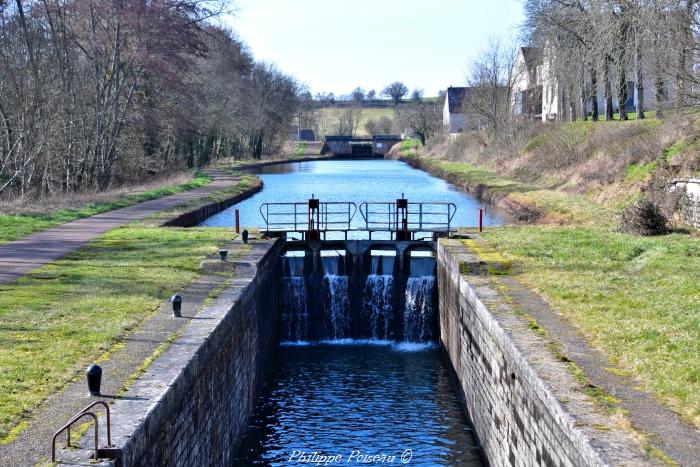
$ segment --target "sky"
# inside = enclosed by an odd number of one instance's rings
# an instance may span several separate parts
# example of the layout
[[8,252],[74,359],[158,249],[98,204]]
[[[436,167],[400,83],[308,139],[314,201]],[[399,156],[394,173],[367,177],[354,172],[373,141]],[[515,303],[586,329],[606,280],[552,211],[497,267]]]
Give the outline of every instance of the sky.
[[492,36],[515,34],[523,18],[521,0],[234,0],[235,15],[225,20],[249,46],[257,59],[273,63],[308,86],[313,93],[332,92],[337,96],[350,93],[356,87],[379,92],[389,83],[402,80],[410,89],[422,88],[427,96],[433,96],[450,85],[459,86],[466,82],[469,60],[478,54],[478,50]]

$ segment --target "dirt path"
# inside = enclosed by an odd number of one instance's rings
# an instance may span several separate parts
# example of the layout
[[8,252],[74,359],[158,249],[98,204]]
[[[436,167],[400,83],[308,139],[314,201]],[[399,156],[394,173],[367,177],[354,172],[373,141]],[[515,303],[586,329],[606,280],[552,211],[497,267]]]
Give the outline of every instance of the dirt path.
[[204,172],[213,177],[213,181],[203,187],[100,214],[87,218],[74,221],[4,244],[0,246],[0,284],[12,282],[27,273],[50,262],[54,261],[76,250],[108,230],[145,218],[160,211],[167,210],[208,196],[215,192],[235,185],[240,179],[220,169],[210,169]]

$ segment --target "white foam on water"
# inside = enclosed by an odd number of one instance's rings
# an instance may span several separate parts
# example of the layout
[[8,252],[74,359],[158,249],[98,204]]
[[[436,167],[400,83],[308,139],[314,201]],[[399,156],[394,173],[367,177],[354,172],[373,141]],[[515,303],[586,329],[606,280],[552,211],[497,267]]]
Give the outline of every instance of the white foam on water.
[[399,352],[418,352],[427,350],[437,348],[437,344],[433,342],[400,342],[392,344],[392,350]]
[[285,347],[297,347],[313,345],[315,343],[313,343],[309,341],[282,341],[281,343],[280,341],[280,346]]
[[281,346],[288,347],[319,346],[377,346],[390,347],[392,351],[403,352],[418,352],[437,348],[436,342],[408,342],[406,341],[398,342],[390,340],[376,339],[358,339],[344,338],[342,339],[331,339],[316,341],[285,341],[280,343]]

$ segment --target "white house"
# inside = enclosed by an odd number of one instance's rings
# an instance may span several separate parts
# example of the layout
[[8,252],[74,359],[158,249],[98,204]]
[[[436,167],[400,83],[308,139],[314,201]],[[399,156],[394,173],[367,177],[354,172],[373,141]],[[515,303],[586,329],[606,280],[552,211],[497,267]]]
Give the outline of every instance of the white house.
[[446,131],[451,135],[455,135],[464,131],[466,127],[466,120],[463,110],[463,106],[465,97],[468,93],[470,88],[466,87],[454,87],[450,86],[447,89],[443,111],[443,125]]
[[542,79],[543,57],[542,49],[535,47],[520,47],[518,51],[514,68],[514,73],[512,99],[511,103],[514,114],[527,118],[534,119],[540,118],[542,111]]
[[[551,51],[545,47],[541,71],[542,95],[542,108],[541,117],[542,121],[556,120],[558,116],[567,115],[568,109],[563,109],[562,89],[553,70]],[[654,83],[650,78],[652,74],[644,69],[642,74],[644,78],[643,85],[644,111],[655,110],[657,106]],[[634,112],[639,99],[638,90],[634,80],[635,74],[634,69],[626,72],[628,91],[628,100],[624,105],[628,112]],[[605,111],[605,103],[603,90],[604,82],[599,72],[597,87],[597,103],[599,116],[603,116]],[[611,88],[613,112],[619,112],[619,105],[617,97],[617,81],[613,80],[610,84]],[[591,114],[590,91],[586,90],[585,114]],[[666,102],[671,96],[672,92],[669,85],[664,85]],[[580,102],[580,94],[570,97],[578,106]]]

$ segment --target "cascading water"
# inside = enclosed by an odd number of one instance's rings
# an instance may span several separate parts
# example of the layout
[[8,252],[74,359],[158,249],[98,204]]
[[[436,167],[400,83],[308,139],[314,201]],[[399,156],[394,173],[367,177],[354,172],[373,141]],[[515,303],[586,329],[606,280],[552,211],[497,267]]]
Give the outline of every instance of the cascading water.
[[307,282],[304,276],[304,256],[285,256],[283,259],[283,308],[281,314],[283,336],[283,340],[290,341],[300,341],[305,340],[308,334],[308,315],[307,288]]
[[392,298],[393,282],[393,276],[389,275],[370,274],[367,278],[365,285],[364,292],[363,311],[369,320],[370,328],[370,337],[374,339],[380,339],[385,340],[389,339],[389,331],[390,319],[393,308]]
[[394,281],[393,274],[394,256],[384,255],[373,255],[371,258],[371,273],[366,280],[363,295],[363,312],[369,321],[370,338],[388,340],[390,337],[390,325],[393,308],[393,293]]
[[435,278],[434,274],[435,264],[434,258],[425,256],[411,257],[410,274],[406,285],[404,315],[404,340],[411,342],[425,342],[433,339],[433,327],[434,317],[433,294],[435,283]]
[[341,256],[322,256],[322,264],[324,272],[324,283],[328,292],[328,313],[330,328],[328,337],[332,339],[340,339],[350,337],[350,308],[348,292],[348,287],[349,283],[348,276],[339,274],[340,269],[339,264]]

